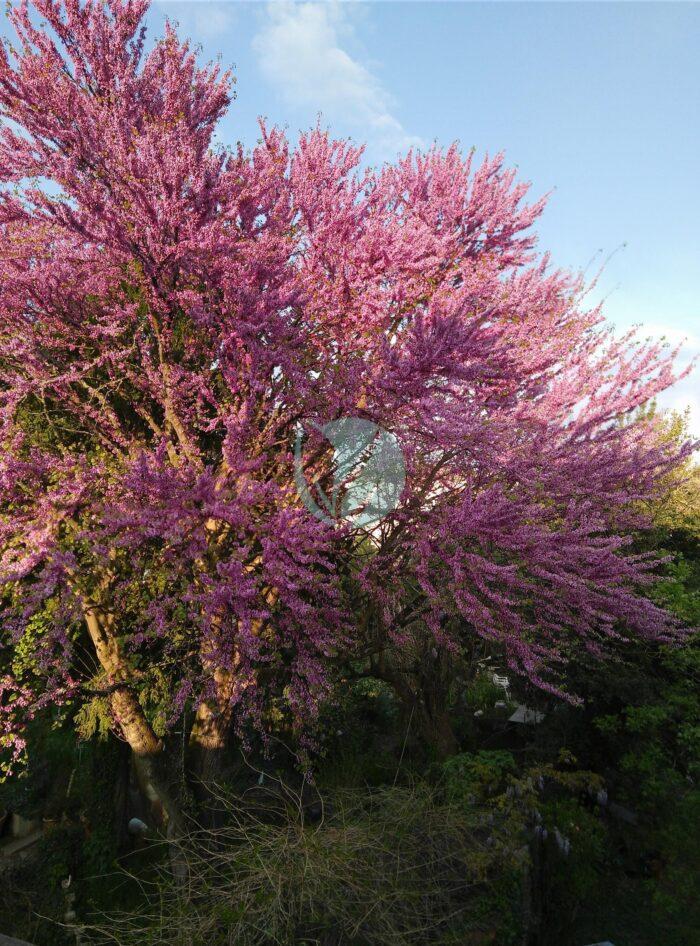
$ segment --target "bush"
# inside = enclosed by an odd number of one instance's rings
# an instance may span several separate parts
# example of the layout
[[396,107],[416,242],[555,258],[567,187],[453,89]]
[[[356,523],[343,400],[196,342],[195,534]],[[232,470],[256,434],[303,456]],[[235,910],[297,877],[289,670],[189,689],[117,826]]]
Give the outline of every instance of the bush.
[[93,942],[114,942],[129,946],[263,946],[270,944],[346,944],[354,946],[402,946],[494,942],[506,946],[517,932],[521,873],[526,863],[520,840],[516,837],[506,859],[502,849],[492,846],[481,813],[445,800],[443,794],[423,782],[407,787],[390,787],[367,793],[337,792],[320,823],[311,826],[301,817],[271,824],[240,800],[228,799],[229,826],[215,834],[196,831],[179,846],[188,863],[190,881],[184,889],[175,885],[165,871],[154,885],[145,888],[148,901],[134,914],[109,917],[92,930]]

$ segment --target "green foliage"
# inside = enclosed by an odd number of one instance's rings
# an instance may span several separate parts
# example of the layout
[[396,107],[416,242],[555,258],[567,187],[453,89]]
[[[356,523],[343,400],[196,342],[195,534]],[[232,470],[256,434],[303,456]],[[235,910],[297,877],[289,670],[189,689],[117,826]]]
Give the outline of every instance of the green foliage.
[[337,787],[350,788],[366,785],[378,786],[394,777],[398,766],[395,751],[406,733],[401,731],[400,709],[395,694],[385,683],[373,677],[362,677],[343,686],[337,699],[323,707],[320,730],[319,777],[324,785],[330,789]]
[[74,935],[56,926],[62,919],[67,905],[61,883],[71,876],[73,890],[77,892],[79,912],[86,910],[89,900],[109,896],[100,877],[113,871],[120,838],[115,792],[119,777],[120,755],[114,743],[94,742],[76,744],[72,726],[45,718],[34,721],[29,733],[29,764],[22,774],[0,786],[0,807],[43,823],[44,834],[22,857],[4,868],[0,890],[0,930],[40,946],[62,946],[75,943]]
[[606,754],[616,759],[619,774],[618,784],[627,799],[648,812],[652,819],[683,795],[689,780],[697,780],[700,772],[700,646],[695,642],[684,648],[663,650],[659,654],[652,686],[642,693],[638,702],[628,702],[617,712],[596,717],[592,723],[606,741]]
[[37,819],[51,812],[52,806],[64,791],[68,776],[66,760],[72,758],[73,740],[71,732],[60,726],[60,718],[43,717],[31,722],[27,731],[29,749],[27,765],[14,777],[0,784],[0,808],[5,808],[29,819]]
[[694,788],[677,804],[669,821],[658,834],[659,857],[664,866],[661,877],[647,883],[648,893],[659,918],[659,923],[665,931],[664,936],[666,946],[692,946],[700,943],[700,789]]
[[[94,738],[104,740],[108,737],[113,725],[109,703],[107,698],[103,696],[94,696],[83,703],[77,710],[74,717],[74,723],[77,736],[85,741]],[[94,680],[90,683],[99,682]],[[101,676],[98,680],[102,680]]]
[[465,703],[467,708],[471,710],[492,711],[495,702],[504,700],[504,690],[493,682],[491,673],[480,671],[469,682],[465,694]]
[[443,767],[447,797],[451,802],[473,804],[478,801],[482,802],[504,787],[507,774],[515,773],[515,760],[510,752],[502,750],[482,750],[475,753],[461,753],[449,759]]
[[61,883],[71,876],[75,877],[81,857],[82,831],[75,825],[59,825],[47,831],[41,841],[25,859],[17,859],[3,866],[2,881],[0,885],[0,928],[3,932],[23,939],[37,946],[75,946],[75,937],[71,932],[60,927],[66,905]]
[[[577,905],[596,893],[600,885],[602,871],[607,854],[606,830],[599,814],[584,807],[575,798],[565,797],[545,802],[541,808],[545,824],[553,826],[570,845],[565,856],[557,858],[558,862],[549,873],[549,898],[555,898],[559,909],[571,913]],[[550,856],[558,854],[550,838]]]
[[697,562],[691,562],[682,551],[676,551],[674,560],[666,564],[664,579],[651,590],[651,597],[664,607],[676,614],[682,621],[690,627],[700,627],[700,568]]

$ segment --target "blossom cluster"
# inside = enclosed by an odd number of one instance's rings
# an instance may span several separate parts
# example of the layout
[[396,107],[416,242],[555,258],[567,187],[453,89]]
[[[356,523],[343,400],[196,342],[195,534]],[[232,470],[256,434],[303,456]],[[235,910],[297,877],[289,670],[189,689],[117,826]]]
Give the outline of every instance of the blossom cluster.
[[[474,634],[503,650],[511,667],[546,689],[563,692],[563,667],[580,646],[600,656],[620,636],[675,641],[683,631],[642,593],[656,563],[631,552],[628,537],[644,524],[639,510],[692,448],[666,443],[640,408],[674,382],[674,351],[609,329],[599,307],[588,307],[582,277],[552,269],[549,257],[538,255],[532,226],[544,208],[498,154],[478,163],[455,146],[411,153],[394,165],[366,170],[361,149],[316,127],[292,145],[281,131],[261,124],[260,141],[251,150],[214,148],[213,132],[231,102],[231,75],[202,64],[171,28],[146,52],[143,0],[25,0],[9,11],[19,40],[0,51],[0,580],[4,645],[20,639],[35,614],[51,613],[35,643],[47,680],[78,673],[86,646],[82,622],[100,617],[90,641],[112,685],[139,687],[153,664],[170,674],[175,709],[212,695],[223,670],[236,680],[226,699],[253,709],[275,686],[300,718],[313,714],[339,654],[361,645],[369,631],[400,641],[402,630],[420,622],[449,647]],[[406,484],[398,507],[370,532],[322,523],[306,510],[294,485],[294,437],[300,420],[311,430],[345,416],[366,418],[398,437],[406,461]],[[329,444],[308,440],[304,475],[320,485],[330,476]]]

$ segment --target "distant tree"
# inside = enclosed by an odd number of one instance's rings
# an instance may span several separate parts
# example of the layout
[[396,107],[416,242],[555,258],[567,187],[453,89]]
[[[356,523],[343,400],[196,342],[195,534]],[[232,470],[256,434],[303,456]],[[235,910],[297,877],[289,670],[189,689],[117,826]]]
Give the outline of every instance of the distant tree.
[[[669,532],[683,532],[700,542],[700,463],[697,456],[689,456],[685,462],[676,466],[666,478],[664,485],[650,507],[654,525]],[[690,436],[689,432],[690,418],[688,413],[673,412],[662,418],[660,436],[678,446],[689,440]]]
[[[39,0],[10,9],[19,41],[0,55],[0,277],[0,572],[5,670],[0,693],[5,744],[15,745],[25,715],[54,700],[108,700],[113,721],[166,810],[177,814],[155,770],[163,736],[189,700],[196,708],[190,741],[200,770],[211,775],[232,725],[248,718],[261,728],[266,695],[276,693],[300,723],[314,715],[338,654],[425,628],[447,654],[475,635],[501,649],[512,669],[552,692],[565,693],[564,666],[582,647],[604,658],[607,642],[621,634],[673,641],[680,625],[639,591],[652,577],[654,560],[629,553],[626,536],[642,524],[638,506],[687,455],[688,446],[659,442],[653,418],[617,423],[674,382],[673,354],[659,345],[614,336],[597,308],[585,309],[582,279],[550,270],[529,230],[545,204],[522,205],[527,189],[497,154],[477,167],[455,147],[411,155],[378,171],[360,170],[362,150],[314,129],[291,148],[281,133],[262,126],[262,139],[252,152],[217,150],[211,138],[232,97],[230,73],[202,66],[170,27],[148,53],[144,42],[145,0]],[[344,417],[368,419],[399,438],[407,481],[398,507],[371,528],[315,518],[300,499],[294,459],[297,424],[305,422],[304,477],[323,486],[332,472],[332,451],[316,427]],[[148,707],[154,686],[169,697],[158,721]]]

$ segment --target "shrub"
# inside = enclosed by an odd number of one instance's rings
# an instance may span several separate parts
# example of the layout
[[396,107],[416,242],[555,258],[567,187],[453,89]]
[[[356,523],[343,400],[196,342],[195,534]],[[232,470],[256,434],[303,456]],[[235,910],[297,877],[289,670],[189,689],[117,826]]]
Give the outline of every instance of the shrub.
[[409,786],[379,789],[370,793],[336,792],[319,824],[306,824],[301,816],[275,824],[240,799],[227,799],[228,826],[215,834],[198,831],[179,844],[189,866],[189,881],[185,888],[176,886],[165,869],[154,884],[143,886],[147,902],[135,913],[104,918],[90,932],[94,942],[109,942],[132,946],[265,946],[269,944],[352,944],[358,946],[406,946],[432,944],[495,942],[507,946],[518,927],[519,877],[526,860],[518,837],[507,854],[490,844],[490,833],[479,812],[449,801],[424,782]]

